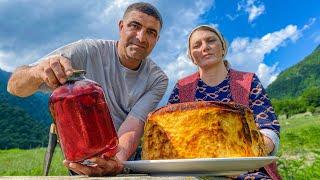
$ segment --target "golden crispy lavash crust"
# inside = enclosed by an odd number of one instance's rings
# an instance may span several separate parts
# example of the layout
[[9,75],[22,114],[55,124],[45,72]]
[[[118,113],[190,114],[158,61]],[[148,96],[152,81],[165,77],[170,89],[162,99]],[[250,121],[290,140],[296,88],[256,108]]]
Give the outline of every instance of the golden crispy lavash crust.
[[251,110],[241,105],[234,103],[210,102],[192,102],[176,104],[165,106],[149,114],[148,119],[144,128],[144,134],[142,148],[142,159],[148,160],[155,159],[175,159],[198,158],[236,157],[244,157],[265,156],[265,150],[262,136],[255,124]]

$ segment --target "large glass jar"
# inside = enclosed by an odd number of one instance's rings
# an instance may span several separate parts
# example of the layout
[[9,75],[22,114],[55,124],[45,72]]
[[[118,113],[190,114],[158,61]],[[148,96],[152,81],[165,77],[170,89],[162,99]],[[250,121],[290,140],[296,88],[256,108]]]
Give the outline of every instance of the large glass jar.
[[50,97],[49,104],[51,113],[57,128],[57,132],[64,155],[67,161],[72,162],[81,162],[91,157],[98,155],[103,155],[109,157],[115,156],[118,143],[118,138],[105,98],[103,90],[99,84],[93,81],[86,79],[84,75],[86,71],[80,70],[74,72],[72,76],[68,79],[66,83],[54,90]]

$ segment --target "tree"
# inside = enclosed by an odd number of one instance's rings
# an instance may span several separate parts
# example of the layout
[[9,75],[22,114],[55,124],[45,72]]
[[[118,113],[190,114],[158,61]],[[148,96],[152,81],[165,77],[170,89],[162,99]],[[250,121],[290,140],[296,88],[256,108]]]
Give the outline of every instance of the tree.
[[307,106],[315,107],[319,107],[320,105],[320,87],[319,87],[313,86],[315,87],[312,87],[305,89],[301,96],[302,100],[306,103]]
[[272,102],[275,109],[276,113],[286,115],[287,118],[295,114],[306,112],[307,108],[307,107],[304,101],[300,98],[290,99],[292,98],[285,98],[287,99],[277,100],[273,99]]

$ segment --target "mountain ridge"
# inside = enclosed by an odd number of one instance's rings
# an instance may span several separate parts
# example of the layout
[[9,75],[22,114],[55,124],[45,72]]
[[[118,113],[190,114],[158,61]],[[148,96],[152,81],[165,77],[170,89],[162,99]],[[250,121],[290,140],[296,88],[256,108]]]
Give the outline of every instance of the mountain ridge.
[[269,96],[272,98],[278,99],[293,98],[300,96],[306,89],[313,87],[320,87],[320,45],[318,45],[313,51],[302,60],[296,64],[283,71],[278,75],[277,79],[270,84],[266,89]]

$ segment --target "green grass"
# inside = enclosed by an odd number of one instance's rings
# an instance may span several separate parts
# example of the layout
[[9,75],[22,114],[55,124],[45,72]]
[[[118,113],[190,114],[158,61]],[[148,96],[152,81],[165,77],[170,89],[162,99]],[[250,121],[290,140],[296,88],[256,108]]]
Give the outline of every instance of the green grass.
[[279,169],[281,174],[284,179],[320,179],[320,115],[316,115],[312,116],[309,114],[299,114],[292,117],[288,119],[280,118],[281,130],[281,146],[280,150],[278,154],[280,156],[279,165]]
[[[38,176],[42,175],[43,164],[45,151],[45,148],[39,148],[35,149],[25,150],[18,149],[0,150],[0,176]],[[54,176],[59,175],[68,175],[67,169],[62,165],[63,157],[60,148],[56,148],[56,151],[53,157],[51,167],[48,175]]]
[[[281,176],[285,179],[320,179],[320,115],[316,115],[312,116],[307,114],[299,114],[286,119],[280,117],[281,131],[281,146],[278,155],[280,156],[279,165],[279,169]],[[35,176],[42,175],[43,161],[45,152],[45,148],[36,148],[38,149],[24,150],[16,149],[4,150],[0,150],[0,176],[21,176],[25,175],[30,176]],[[57,148],[53,159],[49,175],[68,175],[66,168],[62,164],[63,157],[59,148]]]

